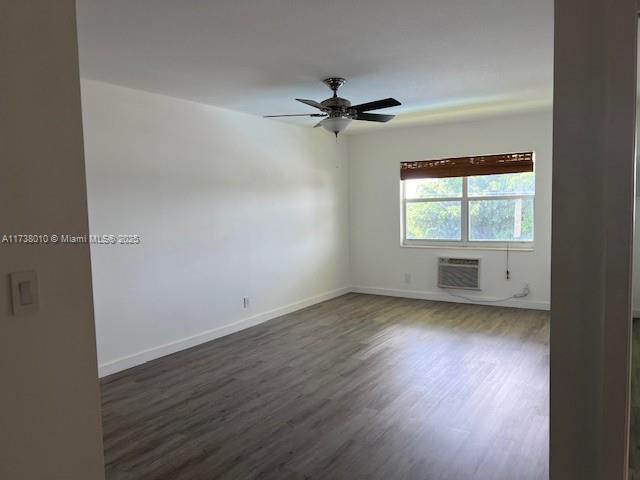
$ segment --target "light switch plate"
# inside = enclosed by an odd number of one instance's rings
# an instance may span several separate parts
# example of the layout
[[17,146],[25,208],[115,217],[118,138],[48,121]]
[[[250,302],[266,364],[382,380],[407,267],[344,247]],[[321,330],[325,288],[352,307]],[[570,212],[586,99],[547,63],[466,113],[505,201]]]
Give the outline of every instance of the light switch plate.
[[37,279],[36,272],[32,270],[31,271],[15,272],[10,274],[13,310],[13,315],[25,315],[39,311],[39,300]]

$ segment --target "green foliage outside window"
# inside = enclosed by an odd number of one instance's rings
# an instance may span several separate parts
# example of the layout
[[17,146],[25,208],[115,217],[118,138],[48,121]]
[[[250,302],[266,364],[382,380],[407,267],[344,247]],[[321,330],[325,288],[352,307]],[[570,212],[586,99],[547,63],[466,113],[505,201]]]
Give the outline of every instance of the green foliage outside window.
[[438,240],[461,240],[461,224],[460,220],[461,212],[461,205],[460,201],[453,201],[451,202],[424,202],[408,203],[406,209],[407,226],[406,235],[409,240],[427,239]]
[[[469,241],[533,241],[534,218],[533,209],[534,173],[521,173],[467,177],[469,224]],[[461,224],[462,202],[467,200],[462,198],[462,177],[441,179],[410,180],[405,182],[405,199],[429,199],[448,198],[442,201],[407,202],[405,216],[407,240],[447,240],[458,241],[462,240]],[[472,197],[491,197],[483,199],[475,199]],[[500,198],[506,196],[521,198]]]

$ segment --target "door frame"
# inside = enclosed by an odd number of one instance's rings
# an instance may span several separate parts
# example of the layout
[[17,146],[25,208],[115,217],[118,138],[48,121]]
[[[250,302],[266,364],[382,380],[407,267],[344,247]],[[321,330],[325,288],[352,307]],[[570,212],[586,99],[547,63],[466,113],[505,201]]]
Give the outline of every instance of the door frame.
[[554,57],[554,88],[551,319],[550,350],[550,477],[557,480],[626,479],[628,474],[632,289],[632,258],[635,190],[636,43],[638,10],[636,0],[555,0]]

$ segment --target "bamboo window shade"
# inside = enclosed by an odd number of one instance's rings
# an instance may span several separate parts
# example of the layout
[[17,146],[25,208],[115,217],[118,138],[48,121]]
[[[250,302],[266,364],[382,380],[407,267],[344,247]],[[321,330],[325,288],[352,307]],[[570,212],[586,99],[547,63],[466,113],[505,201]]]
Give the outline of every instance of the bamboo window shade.
[[433,160],[406,162],[401,162],[400,174],[401,180],[427,178],[443,178],[488,175],[510,173],[533,172],[533,152],[520,152],[515,153],[449,158]]

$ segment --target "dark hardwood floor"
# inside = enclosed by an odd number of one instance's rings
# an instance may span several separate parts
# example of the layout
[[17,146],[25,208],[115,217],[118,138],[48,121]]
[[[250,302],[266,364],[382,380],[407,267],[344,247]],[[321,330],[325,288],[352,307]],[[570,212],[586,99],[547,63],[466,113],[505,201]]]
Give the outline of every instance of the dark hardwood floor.
[[523,480],[548,478],[548,313],[538,311],[444,303],[356,294],[348,294],[208,343],[105,378],[102,383],[105,456],[108,480],[317,479]]

